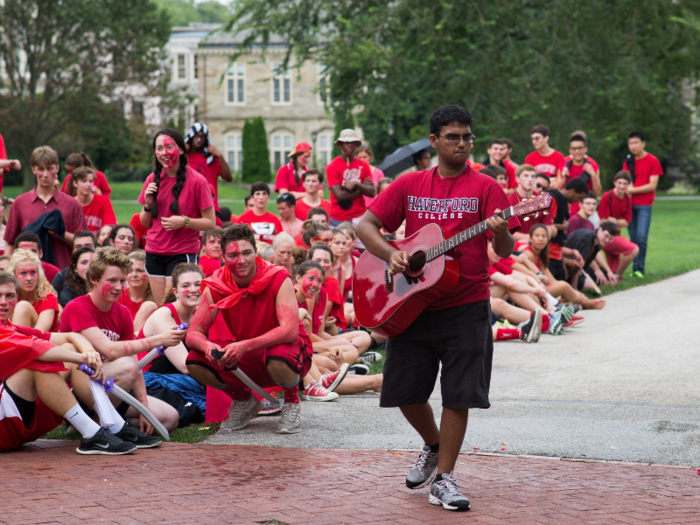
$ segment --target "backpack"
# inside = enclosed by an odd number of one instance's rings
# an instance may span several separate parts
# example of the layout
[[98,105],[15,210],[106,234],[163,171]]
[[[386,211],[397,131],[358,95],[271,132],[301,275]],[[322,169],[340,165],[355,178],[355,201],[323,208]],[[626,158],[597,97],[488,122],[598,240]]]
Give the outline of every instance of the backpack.
[[625,161],[627,165],[628,172],[630,173],[632,180],[632,186],[634,186],[635,180],[635,157],[631,153],[626,156]]
[[[584,182],[588,183],[590,179],[590,175],[585,171],[583,171],[581,176],[580,177]],[[568,160],[565,165],[567,169],[570,169],[573,163],[573,159]],[[584,157],[584,166],[586,163],[590,164],[590,163],[587,157]]]

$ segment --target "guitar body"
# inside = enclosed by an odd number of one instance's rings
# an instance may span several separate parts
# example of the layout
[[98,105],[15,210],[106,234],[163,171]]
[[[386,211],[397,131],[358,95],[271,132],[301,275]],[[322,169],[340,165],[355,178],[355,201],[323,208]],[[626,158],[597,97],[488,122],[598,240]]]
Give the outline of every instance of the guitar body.
[[[387,286],[386,277],[388,263],[366,250],[357,262],[353,278],[353,301],[356,318],[361,325],[368,329],[389,337],[396,336],[407,328],[427,306],[453,291],[460,278],[459,262],[448,254],[439,256],[427,263],[417,275],[399,274],[390,277],[394,286]],[[390,241],[391,245],[408,253],[409,257],[417,251],[424,251],[449,237],[450,233],[433,223],[425,226],[411,236],[401,241]]]

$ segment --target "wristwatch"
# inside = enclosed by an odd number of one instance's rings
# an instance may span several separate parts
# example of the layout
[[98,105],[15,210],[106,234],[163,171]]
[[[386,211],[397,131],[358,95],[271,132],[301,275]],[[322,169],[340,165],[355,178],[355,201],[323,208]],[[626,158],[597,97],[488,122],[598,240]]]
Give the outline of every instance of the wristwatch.
[[189,227],[191,220],[189,217],[185,216],[184,217],[184,227],[187,228]]

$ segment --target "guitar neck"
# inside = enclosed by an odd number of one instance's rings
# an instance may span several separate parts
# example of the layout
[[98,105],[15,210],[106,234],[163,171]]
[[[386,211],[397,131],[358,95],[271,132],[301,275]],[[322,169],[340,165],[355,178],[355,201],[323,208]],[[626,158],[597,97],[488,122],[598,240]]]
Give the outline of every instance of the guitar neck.
[[[475,237],[486,232],[488,228],[485,220],[443,241],[429,248],[426,253],[426,260],[430,261],[444,254],[450,250]],[[501,217],[506,220],[513,216],[513,206],[501,212]]]

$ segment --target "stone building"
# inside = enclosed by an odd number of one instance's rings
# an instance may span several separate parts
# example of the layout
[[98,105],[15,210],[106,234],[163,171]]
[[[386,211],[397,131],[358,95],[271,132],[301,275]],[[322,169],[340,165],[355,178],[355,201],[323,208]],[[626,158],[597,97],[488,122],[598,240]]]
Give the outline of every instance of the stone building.
[[[287,161],[287,156],[297,142],[309,142],[314,148],[314,156],[311,163],[323,169],[330,159],[334,136],[334,124],[319,95],[322,84],[322,66],[316,63],[307,62],[298,69],[279,70],[287,48],[282,41],[272,41],[264,56],[258,48],[232,61],[244,36],[214,31],[199,39],[196,46],[185,37],[186,31],[179,30],[179,38],[172,38],[169,48],[173,62],[173,83],[189,84],[191,92],[197,96],[188,114],[209,126],[212,141],[226,156],[233,170],[240,171],[242,163],[242,130],[246,119],[262,116],[267,131],[271,165],[275,171]],[[184,45],[171,45],[177,39]],[[193,37],[200,36],[191,31]]]

